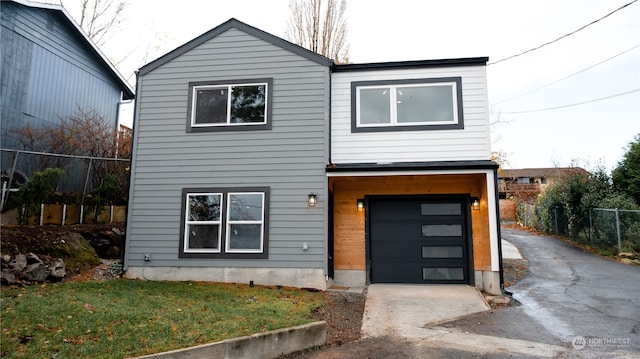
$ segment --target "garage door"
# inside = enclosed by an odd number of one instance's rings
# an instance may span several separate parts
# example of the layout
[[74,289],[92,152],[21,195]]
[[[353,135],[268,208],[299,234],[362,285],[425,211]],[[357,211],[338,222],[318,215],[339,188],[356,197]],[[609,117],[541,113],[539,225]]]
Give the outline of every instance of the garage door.
[[369,201],[368,213],[371,262],[371,282],[376,283],[470,283],[469,254],[470,256],[469,239],[470,235],[467,220],[468,212],[466,199],[436,200],[404,199],[376,199]]

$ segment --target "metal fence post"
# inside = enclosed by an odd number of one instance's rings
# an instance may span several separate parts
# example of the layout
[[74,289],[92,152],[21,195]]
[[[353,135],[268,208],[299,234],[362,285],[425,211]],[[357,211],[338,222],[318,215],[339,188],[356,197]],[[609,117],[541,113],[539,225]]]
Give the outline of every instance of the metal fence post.
[[90,159],[89,162],[86,175],[82,198],[81,202],[82,206],[84,203],[84,199],[86,195],[89,179],[93,159]]
[[[18,155],[19,157],[20,152],[16,152],[14,159],[13,165],[10,173],[9,174],[9,179],[7,187],[7,190],[10,192],[13,179],[15,173],[18,160]],[[0,210],[3,210],[7,200],[8,200],[8,192],[7,191],[7,195],[3,197],[2,202],[0,205]]]
[[555,231],[556,237],[558,234],[558,216],[557,214],[558,206],[555,206],[554,210],[555,224]]
[[592,246],[593,244],[593,220],[591,217],[591,208],[589,208],[589,243],[590,241]]
[[618,208],[615,208],[616,227],[617,232],[618,248],[620,252],[622,250],[621,245],[621,238],[620,227],[619,212]]

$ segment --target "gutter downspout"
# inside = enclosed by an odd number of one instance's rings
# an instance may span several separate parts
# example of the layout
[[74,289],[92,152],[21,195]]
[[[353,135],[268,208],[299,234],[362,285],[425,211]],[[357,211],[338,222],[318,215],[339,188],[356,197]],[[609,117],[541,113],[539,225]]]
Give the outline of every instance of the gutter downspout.
[[[325,164],[325,173],[324,177],[325,185],[325,198],[329,199],[328,178],[326,175],[326,166],[332,164],[332,121],[332,77],[333,69],[335,64],[332,60],[328,68],[328,128],[326,133],[327,139],[327,164]],[[324,220],[327,225],[325,229],[324,247],[325,249],[323,264],[325,277],[327,284],[329,281],[329,236],[333,231],[327,227],[331,221],[329,221],[329,216],[333,216],[333,213],[329,213],[329,206],[326,206],[326,211]]]
[[512,295],[512,293],[504,289],[504,269],[503,262],[501,238],[500,217],[499,201],[498,178],[498,170],[497,168],[493,170],[494,172],[494,187],[496,202],[496,217],[498,222],[497,225],[498,245],[500,280],[500,286],[501,292],[510,296]]

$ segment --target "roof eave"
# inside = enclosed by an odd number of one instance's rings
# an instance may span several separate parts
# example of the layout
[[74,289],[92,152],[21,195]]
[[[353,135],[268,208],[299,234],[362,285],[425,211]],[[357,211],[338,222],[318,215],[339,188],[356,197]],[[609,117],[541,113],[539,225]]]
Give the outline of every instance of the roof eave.
[[486,66],[489,58],[487,57],[472,57],[468,58],[456,58],[444,59],[426,60],[406,61],[388,62],[368,63],[346,64],[334,64],[332,69],[334,72],[365,71],[376,70],[395,69],[418,68],[456,67],[469,66]]

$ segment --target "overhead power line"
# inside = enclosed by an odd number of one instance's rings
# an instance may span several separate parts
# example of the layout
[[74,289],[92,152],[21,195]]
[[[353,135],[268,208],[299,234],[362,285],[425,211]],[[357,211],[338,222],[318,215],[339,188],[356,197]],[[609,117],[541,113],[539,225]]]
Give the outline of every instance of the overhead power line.
[[636,89],[632,90],[612,95],[576,103],[565,105],[547,108],[531,110],[519,111],[505,112],[501,112],[501,114],[518,114],[538,112],[548,111],[553,110],[571,107],[582,105],[586,104],[605,100],[629,94],[640,91],[640,87]]
[[518,57],[546,46],[554,43],[560,40],[576,33],[602,20],[623,9],[629,6],[638,1],[639,0],[634,0],[628,3],[609,13],[571,32],[561,36],[555,39],[542,44],[538,46],[525,51],[487,64],[488,65],[492,65]]
[[537,91],[542,89],[553,85],[586,71],[599,65],[609,61],[628,52],[640,47],[640,44],[638,44],[622,52],[608,58],[588,67],[560,79],[539,87],[533,89],[515,96],[502,100],[493,103],[495,104],[504,103]]

